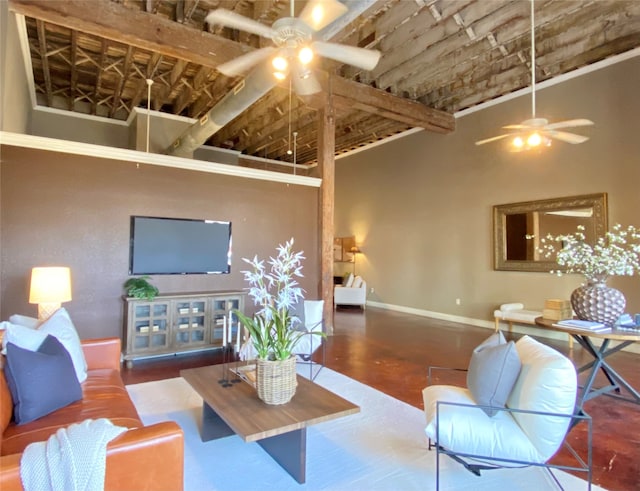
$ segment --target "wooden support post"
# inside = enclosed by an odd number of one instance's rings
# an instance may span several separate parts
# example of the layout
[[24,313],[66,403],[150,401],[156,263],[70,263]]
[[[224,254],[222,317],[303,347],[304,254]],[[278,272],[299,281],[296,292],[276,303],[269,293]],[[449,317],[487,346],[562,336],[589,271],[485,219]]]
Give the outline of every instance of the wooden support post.
[[329,335],[333,333],[333,252],[334,218],[335,166],[335,118],[332,97],[330,92],[326,99],[326,103],[318,112],[318,170],[322,179],[322,184],[320,190],[319,217],[321,268],[321,294],[324,301],[324,309],[323,316],[325,324],[325,332]]

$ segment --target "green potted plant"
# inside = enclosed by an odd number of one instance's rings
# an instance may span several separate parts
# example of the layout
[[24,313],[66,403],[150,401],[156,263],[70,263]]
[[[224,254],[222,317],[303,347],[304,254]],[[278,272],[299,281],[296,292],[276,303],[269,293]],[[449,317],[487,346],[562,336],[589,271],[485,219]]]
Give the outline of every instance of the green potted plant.
[[159,292],[158,288],[153,285],[149,282],[150,278],[147,274],[143,276],[134,278],[130,278],[123,284],[127,294],[128,295],[135,298],[144,299],[151,301],[157,296]]
[[266,271],[265,262],[255,256],[252,260],[242,259],[252,266],[252,270],[242,271],[246,280],[250,286],[248,293],[258,308],[253,317],[248,317],[236,309],[235,313],[249,333],[250,340],[256,353],[256,387],[259,397],[268,404],[282,404],[287,402],[293,397],[297,383],[295,367],[296,359],[292,352],[300,338],[308,332],[294,329],[295,323],[299,321],[291,312],[291,308],[303,298],[303,291],[295,278],[303,276],[301,262],[304,257],[302,251],[293,253],[294,238],[277,248],[278,253],[276,258],[271,257],[268,262],[270,269]]

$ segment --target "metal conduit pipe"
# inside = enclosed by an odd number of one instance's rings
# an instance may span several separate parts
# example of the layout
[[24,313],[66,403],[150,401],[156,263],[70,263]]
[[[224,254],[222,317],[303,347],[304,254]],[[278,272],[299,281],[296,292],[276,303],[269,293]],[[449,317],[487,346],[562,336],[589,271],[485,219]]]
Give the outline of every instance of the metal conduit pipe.
[[193,152],[214,134],[243,112],[275,86],[277,81],[271,72],[269,61],[259,65],[253,70],[227,94],[211,109],[195,123],[183,132],[166,151],[167,154],[188,158],[192,158]]

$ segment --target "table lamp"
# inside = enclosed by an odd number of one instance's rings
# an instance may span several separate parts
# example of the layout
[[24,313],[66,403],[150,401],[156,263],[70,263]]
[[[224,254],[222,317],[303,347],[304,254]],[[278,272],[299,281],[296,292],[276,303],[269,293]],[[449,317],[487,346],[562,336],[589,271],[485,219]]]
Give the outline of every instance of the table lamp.
[[72,300],[71,291],[70,269],[67,267],[33,267],[31,277],[29,303],[38,304],[38,319],[44,321],[60,308],[62,302],[66,302]]

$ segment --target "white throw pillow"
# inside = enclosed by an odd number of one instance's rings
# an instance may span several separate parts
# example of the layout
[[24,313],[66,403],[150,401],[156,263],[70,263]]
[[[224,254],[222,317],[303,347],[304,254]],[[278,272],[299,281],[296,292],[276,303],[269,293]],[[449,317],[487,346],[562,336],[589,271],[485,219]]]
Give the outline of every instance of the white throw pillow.
[[87,366],[79,336],[65,308],[60,308],[38,328],[39,333],[50,334],[57,338],[67,350],[71,357],[78,380],[81,383],[85,381],[87,377]]
[[344,286],[347,288],[353,287],[352,286],[354,281],[354,277],[353,273],[350,273]]
[[6,347],[7,343],[11,343],[21,348],[31,351],[37,351],[47,335],[46,333],[20,325],[11,323],[6,321],[1,323],[5,329],[5,333],[2,340],[2,353],[6,355]]
[[362,287],[363,281],[362,277],[358,276],[356,276],[353,282],[352,288],[360,288]]
[[10,316],[9,321],[10,323],[27,327],[32,329],[36,329],[40,325],[40,321],[36,318],[18,314],[13,314],[15,315]]

